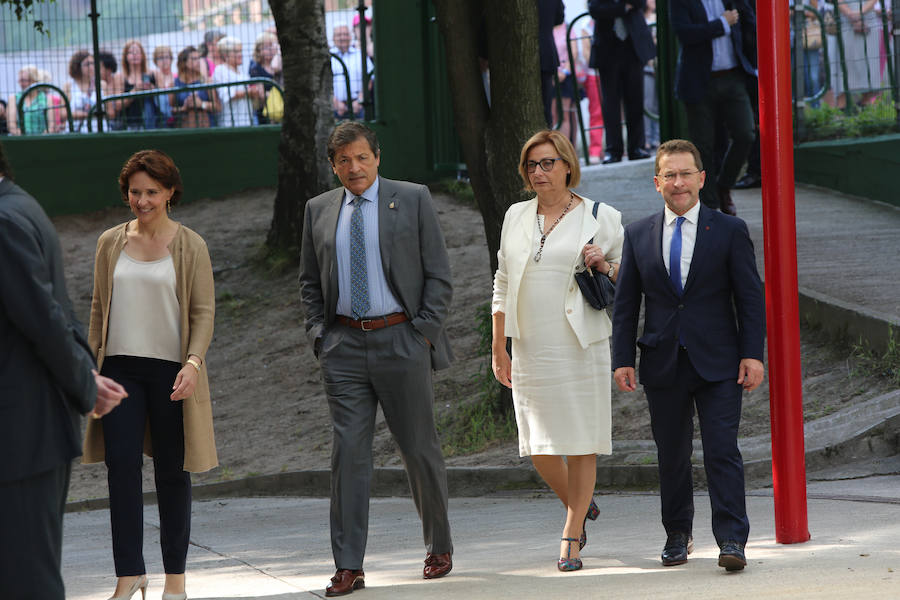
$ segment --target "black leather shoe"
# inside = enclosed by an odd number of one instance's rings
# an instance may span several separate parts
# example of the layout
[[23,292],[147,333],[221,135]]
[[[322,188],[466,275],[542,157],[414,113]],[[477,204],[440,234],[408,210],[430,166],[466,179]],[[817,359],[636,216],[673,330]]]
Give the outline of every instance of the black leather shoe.
[[609,164],[621,162],[622,158],[621,156],[611,155],[613,154],[607,154],[602,161],[602,164]]
[[637,160],[647,159],[651,157],[651,154],[646,150],[642,148],[639,148],[627,154],[630,161]]
[[761,176],[756,174],[746,173],[731,187],[734,189],[742,189],[761,188]]
[[744,552],[744,545],[737,542],[727,541],[721,545],[718,561],[718,566],[723,567],[728,571],[736,571],[744,569],[747,563]]
[[661,557],[663,566],[671,566],[680,565],[686,563],[688,559],[688,554],[692,553],[694,548],[692,536],[681,532],[669,533]]

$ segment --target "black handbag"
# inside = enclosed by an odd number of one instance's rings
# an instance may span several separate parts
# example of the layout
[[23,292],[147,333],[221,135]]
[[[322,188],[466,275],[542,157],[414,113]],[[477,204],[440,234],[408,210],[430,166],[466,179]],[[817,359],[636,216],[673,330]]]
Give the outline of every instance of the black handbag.
[[[580,265],[576,269],[575,277],[582,294],[586,300],[594,309],[601,310],[605,309],[613,304],[615,297],[615,287],[613,282],[604,274],[595,273],[592,268]],[[599,204],[595,202],[592,211],[593,216],[596,218]],[[589,242],[593,244],[593,236]]]

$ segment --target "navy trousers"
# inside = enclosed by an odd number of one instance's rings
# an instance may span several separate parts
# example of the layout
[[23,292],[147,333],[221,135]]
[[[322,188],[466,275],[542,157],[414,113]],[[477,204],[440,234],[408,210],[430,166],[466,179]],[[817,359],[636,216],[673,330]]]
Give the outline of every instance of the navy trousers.
[[662,514],[662,521],[667,533],[680,532],[691,534],[694,512],[691,464],[694,408],[696,408],[702,439],[703,455],[712,512],[712,530],[719,546],[728,540],[746,544],[749,532],[749,523],[746,511],[743,462],[737,443],[742,401],[742,387],[736,383],[737,369],[733,380],[710,382],[702,379],[691,364],[687,350],[679,351],[677,380],[670,387],[644,387],[650,410],[652,432],[657,446]]
[[146,573],[142,550],[143,535],[142,452],[145,427],[149,423],[153,449],[154,471],[160,521],[160,541],[165,572],[169,574],[184,574],[190,533],[191,493],[190,475],[184,471],[184,434],[182,410],[183,401],[170,401],[172,386],[181,367],[178,363],[156,359],[121,356],[112,356],[105,359],[101,373],[116,380],[124,386],[129,394],[119,406],[102,418],[110,500],[110,512],[116,575],[120,577],[138,575]]

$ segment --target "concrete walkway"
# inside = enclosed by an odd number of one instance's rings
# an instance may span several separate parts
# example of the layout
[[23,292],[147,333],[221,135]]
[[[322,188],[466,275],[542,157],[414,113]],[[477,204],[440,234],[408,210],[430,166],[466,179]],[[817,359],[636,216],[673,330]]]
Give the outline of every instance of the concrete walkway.
[[[747,549],[749,565],[743,572],[728,574],[716,565],[718,550],[710,532],[708,497],[696,494],[695,550],[686,566],[662,568],[658,560],[664,536],[659,520],[659,501],[654,493],[614,493],[596,496],[602,513],[597,522],[588,524],[589,540],[583,554],[586,568],[576,573],[559,573],[554,566],[564,514],[557,501],[540,492],[450,499],[455,548],[453,572],[443,580],[426,581],[421,578],[423,551],[420,527],[411,500],[404,498],[373,499],[366,564],[367,588],[353,593],[353,599],[517,599],[764,598],[899,598],[900,589],[900,476],[875,477],[810,484],[809,523],[811,541],[789,545],[775,543],[773,499],[769,490],[750,491],[747,501],[752,530]],[[329,544],[327,499],[291,498],[239,498],[196,502],[187,571],[189,595],[193,599],[232,598],[282,600],[321,598],[333,570]],[[69,600],[101,600],[110,597],[114,584],[107,510],[68,514],[65,523],[64,574]],[[149,598],[159,598],[163,588],[156,507],[145,510],[145,555],[151,579]]]

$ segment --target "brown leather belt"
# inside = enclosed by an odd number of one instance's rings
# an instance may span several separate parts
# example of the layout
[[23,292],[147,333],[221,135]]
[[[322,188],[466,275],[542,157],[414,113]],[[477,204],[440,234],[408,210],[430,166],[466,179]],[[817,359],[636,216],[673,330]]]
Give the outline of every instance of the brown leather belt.
[[371,331],[395,325],[409,320],[403,312],[397,312],[391,314],[367,319],[355,320],[342,315],[337,315],[337,321],[347,326],[365,331]]
[[713,71],[711,73],[711,77],[714,78],[720,77],[736,72],[740,71],[740,67],[735,67],[723,70]]

